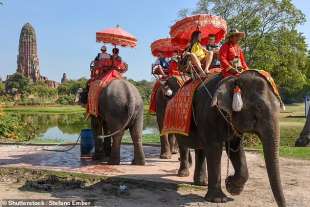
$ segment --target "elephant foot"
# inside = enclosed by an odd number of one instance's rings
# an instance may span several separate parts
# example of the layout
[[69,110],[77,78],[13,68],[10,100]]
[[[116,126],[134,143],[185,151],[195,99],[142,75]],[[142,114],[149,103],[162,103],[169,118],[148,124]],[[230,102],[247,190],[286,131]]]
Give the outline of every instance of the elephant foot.
[[120,159],[118,158],[113,158],[115,159],[111,158],[108,163],[110,165],[119,165],[120,163]]
[[208,190],[208,191],[205,197],[205,200],[209,202],[216,203],[224,203],[234,200],[230,198],[225,195],[222,191],[222,190],[218,189],[220,190]]
[[94,153],[92,156],[92,160],[99,161],[104,161],[102,162],[107,161],[109,161],[106,159],[108,159],[105,155],[104,153]]
[[182,168],[184,169],[179,169],[178,174],[179,177],[188,177],[190,173],[189,174],[189,169],[187,168]]
[[194,180],[193,184],[197,186],[207,186],[208,184],[207,180],[205,179],[201,180],[203,179],[194,179]]
[[172,157],[171,153],[163,153],[160,155],[160,159],[171,159]]
[[232,195],[240,195],[243,190],[244,186],[244,184],[239,184],[234,177],[235,176],[229,176],[225,181],[226,188],[228,192]]
[[145,165],[145,160],[143,159],[134,159],[131,164],[134,165]]
[[175,148],[172,150],[172,154],[178,154],[179,152],[178,148]]

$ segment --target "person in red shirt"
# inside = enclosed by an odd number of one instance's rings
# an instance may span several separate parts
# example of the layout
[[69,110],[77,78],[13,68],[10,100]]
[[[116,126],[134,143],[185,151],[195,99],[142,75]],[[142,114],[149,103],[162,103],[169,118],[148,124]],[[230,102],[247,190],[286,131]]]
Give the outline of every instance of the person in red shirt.
[[248,66],[247,66],[243,52],[240,46],[239,45],[240,39],[244,38],[245,34],[244,32],[240,32],[236,29],[232,29],[229,33],[227,37],[228,41],[222,46],[219,52],[220,60],[222,71],[223,76],[226,77],[233,75],[236,76],[238,75],[245,70],[248,70]]

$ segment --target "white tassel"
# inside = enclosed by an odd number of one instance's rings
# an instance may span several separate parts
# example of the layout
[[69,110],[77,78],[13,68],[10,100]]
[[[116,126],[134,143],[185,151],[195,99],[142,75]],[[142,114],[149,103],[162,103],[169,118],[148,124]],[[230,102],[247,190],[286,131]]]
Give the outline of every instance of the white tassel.
[[238,112],[240,112],[241,111],[243,107],[243,103],[241,95],[241,89],[237,86],[234,90],[234,92],[232,106],[233,111]]
[[165,95],[169,97],[172,96],[173,92],[170,88],[168,88]]

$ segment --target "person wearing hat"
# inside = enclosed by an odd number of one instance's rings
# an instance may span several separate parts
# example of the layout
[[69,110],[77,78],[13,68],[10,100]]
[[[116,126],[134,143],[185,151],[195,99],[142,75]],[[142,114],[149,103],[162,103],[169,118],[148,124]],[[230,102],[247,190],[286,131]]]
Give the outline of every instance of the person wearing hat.
[[95,61],[107,59],[110,59],[111,57],[111,55],[107,53],[107,47],[103,45],[101,48],[101,53],[99,53],[95,59]]
[[223,76],[226,77],[233,75],[235,76],[240,74],[243,71],[248,69],[243,52],[239,44],[240,40],[245,37],[245,32],[241,32],[236,29],[231,29],[227,37],[227,41],[221,48],[219,54],[222,71]]

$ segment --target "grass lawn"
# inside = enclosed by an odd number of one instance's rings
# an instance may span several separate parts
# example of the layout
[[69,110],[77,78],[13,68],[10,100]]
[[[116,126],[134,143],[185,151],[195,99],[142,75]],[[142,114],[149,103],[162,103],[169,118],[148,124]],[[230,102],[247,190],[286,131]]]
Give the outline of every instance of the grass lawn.
[[75,113],[84,113],[85,111],[85,109],[80,106],[76,105],[67,105],[61,106],[63,105],[58,105],[56,106],[20,106],[3,108],[4,113],[5,112],[28,113],[47,113],[56,114]]

